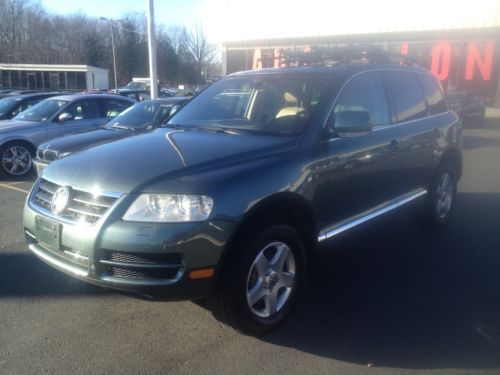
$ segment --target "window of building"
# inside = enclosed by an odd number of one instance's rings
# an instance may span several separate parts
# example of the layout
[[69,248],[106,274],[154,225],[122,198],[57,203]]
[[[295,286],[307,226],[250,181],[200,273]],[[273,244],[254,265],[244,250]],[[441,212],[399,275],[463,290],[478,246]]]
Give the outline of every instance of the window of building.
[[77,85],[76,89],[81,90],[85,90],[86,88],[86,73],[84,72],[77,72],[76,75],[76,81]]
[[66,82],[66,73],[64,72],[59,72],[59,89],[61,90],[65,90],[67,89]]
[[67,89],[70,90],[76,90],[77,88],[77,83],[76,72],[67,72]]
[[44,86],[44,90],[50,90],[51,86],[50,82],[50,76],[49,72],[45,71],[43,73]]
[[20,84],[21,84],[20,80],[19,71],[10,71],[11,75],[11,88],[18,89],[20,88]]
[[23,89],[28,89],[27,76],[27,72],[25,71],[20,71],[20,88]]
[[38,89],[43,90],[44,88],[43,80],[43,76],[42,72],[36,72],[36,89]]

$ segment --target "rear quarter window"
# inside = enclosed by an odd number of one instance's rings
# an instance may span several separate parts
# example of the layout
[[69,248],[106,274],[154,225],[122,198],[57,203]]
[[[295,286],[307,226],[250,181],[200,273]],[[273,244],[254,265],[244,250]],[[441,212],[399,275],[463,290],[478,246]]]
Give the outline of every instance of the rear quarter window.
[[408,71],[391,71],[383,73],[392,94],[397,118],[397,122],[402,122],[409,121],[425,117],[427,115],[427,111],[422,90],[418,81],[416,73]]
[[435,78],[429,75],[425,74],[419,74],[419,79],[423,89],[426,99],[428,107],[429,114],[433,115],[445,112],[447,111],[447,107],[442,91]]

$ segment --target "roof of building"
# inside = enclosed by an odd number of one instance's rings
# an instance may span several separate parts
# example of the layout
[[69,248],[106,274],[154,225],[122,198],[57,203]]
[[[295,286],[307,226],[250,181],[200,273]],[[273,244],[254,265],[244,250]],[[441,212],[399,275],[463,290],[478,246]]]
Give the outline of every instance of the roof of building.
[[224,47],[228,49],[267,47],[273,47],[278,48],[292,45],[297,46],[316,44],[358,43],[405,41],[409,42],[414,41],[437,40],[458,40],[489,37],[500,38],[500,27],[487,27],[486,28],[460,29],[427,30],[383,32],[375,33],[362,33],[350,34],[297,37],[275,38],[233,41],[228,41],[223,43]]
[[36,71],[72,71],[77,72],[98,71],[107,73],[110,69],[107,69],[90,65],[71,65],[49,64],[20,64],[0,63],[0,70],[13,70]]

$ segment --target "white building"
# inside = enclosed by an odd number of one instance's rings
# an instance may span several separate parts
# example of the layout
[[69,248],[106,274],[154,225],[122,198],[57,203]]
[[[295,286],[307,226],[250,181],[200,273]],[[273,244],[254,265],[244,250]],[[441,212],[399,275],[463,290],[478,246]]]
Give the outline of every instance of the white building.
[[83,91],[108,89],[109,85],[108,81],[109,71],[108,69],[87,65],[63,65],[41,64],[0,64],[0,88],[9,89],[43,90],[60,91]]

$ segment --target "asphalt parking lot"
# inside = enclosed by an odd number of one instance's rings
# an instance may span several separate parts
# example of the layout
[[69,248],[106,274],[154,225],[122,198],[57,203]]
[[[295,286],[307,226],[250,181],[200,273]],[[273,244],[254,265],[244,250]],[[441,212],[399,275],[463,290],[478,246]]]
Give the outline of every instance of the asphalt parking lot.
[[426,233],[413,226],[404,212],[387,217],[372,225],[334,240],[313,267],[308,285],[291,317],[275,332],[262,338],[246,337],[216,322],[203,306],[189,302],[150,302],[96,288],[56,272],[28,253],[22,234],[22,207],[32,181],[0,181],[0,374],[52,373],[56,374],[223,373],[276,373],[397,374],[429,373],[450,374],[500,374],[500,121],[490,121],[481,129],[466,129],[464,140],[464,175],[459,185],[457,207],[449,227],[438,233]]

